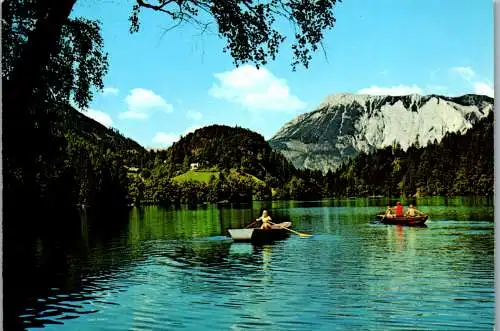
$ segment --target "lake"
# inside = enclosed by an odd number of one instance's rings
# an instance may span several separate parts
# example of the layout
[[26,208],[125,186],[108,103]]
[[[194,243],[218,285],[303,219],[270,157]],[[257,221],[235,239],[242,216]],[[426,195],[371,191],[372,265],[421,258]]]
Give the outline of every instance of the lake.
[[[78,228],[61,236],[38,236],[26,244],[24,252],[31,252],[14,283],[3,285],[18,293],[11,309],[17,321],[29,330],[42,326],[46,330],[393,330],[492,330],[494,325],[494,211],[492,199],[434,198],[417,200],[417,207],[431,216],[426,228],[406,227],[373,223],[374,215],[383,211],[386,200],[358,199],[354,200],[302,202],[288,201],[235,206],[204,205],[195,210],[148,207],[132,210],[130,214],[115,220],[112,227],[102,227],[99,221],[78,220]],[[294,230],[315,234],[312,238],[304,239],[292,234],[288,239],[262,246],[232,242],[226,235],[226,229],[243,227],[257,217],[262,208],[268,209],[274,220],[291,219]]]

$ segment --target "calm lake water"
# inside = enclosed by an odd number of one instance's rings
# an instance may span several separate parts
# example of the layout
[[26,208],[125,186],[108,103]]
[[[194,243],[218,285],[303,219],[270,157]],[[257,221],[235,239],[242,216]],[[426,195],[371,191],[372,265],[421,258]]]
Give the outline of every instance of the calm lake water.
[[[40,237],[30,243],[34,257],[26,261],[31,278],[5,285],[21,293],[15,311],[17,320],[27,329],[42,327],[47,330],[313,330],[492,330],[494,323],[494,212],[492,200],[446,199],[418,199],[417,207],[431,216],[427,229],[373,224],[373,216],[382,211],[386,200],[365,200],[255,203],[245,206],[203,206],[196,210],[169,210],[153,207],[132,210],[129,216],[111,228],[102,229],[97,222],[82,221],[77,231],[69,231],[64,238]],[[262,208],[268,208],[274,220],[291,218],[295,230],[315,234],[312,238],[302,239],[294,235],[285,240],[263,246],[232,242],[226,235],[226,229],[243,227],[257,217]]]

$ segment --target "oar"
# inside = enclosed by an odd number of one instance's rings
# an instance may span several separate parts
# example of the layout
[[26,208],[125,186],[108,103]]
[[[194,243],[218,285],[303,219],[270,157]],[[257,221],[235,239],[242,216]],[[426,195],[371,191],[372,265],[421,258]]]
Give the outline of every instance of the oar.
[[276,224],[274,223],[269,221],[270,224],[271,222],[271,224],[279,226],[281,228],[285,229],[294,233],[298,235],[300,236],[298,237],[304,238],[308,238],[313,236],[313,235],[302,233],[292,230],[286,227],[280,226],[282,225]]
[[245,227],[248,228],[253,225],[258,221],[256,220],[254,221],[247,226]]

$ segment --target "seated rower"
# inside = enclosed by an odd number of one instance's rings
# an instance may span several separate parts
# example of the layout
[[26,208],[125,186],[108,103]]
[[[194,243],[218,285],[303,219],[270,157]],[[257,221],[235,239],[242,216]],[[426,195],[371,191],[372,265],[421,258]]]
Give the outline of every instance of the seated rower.
[[268,229],[272,229],[272,225],[269,223],[272,219],[271,218],[268,214],[267,210],[263,210],[262,216],[256,219],[256,221],[262,221],[262,224],[261,229],[268,230]]
[[396,204],[395,211],[396,217],[402,217],[404,216],[404,212],[403,207],[401,203],[401,202],[398,201]]
[[420,211],[416,209],[416,207],[411,204],[410,204],[408,209],[406,213],[406,216],[409,216],[414,217],[418,215],[422,215],[424,214]]
[[392,209],[389,203],[387,206],[387,208],[384,216],[388,218],[393,217],[392,213]]

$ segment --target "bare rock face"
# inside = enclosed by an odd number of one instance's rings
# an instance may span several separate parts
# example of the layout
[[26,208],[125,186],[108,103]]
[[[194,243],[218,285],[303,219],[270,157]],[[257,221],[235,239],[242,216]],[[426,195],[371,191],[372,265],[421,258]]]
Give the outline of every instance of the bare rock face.
[[349,94],[337,94],[328,97],[313,111],[301,115],[284,125],[269,141],[270,145],[281,153],[299,169],[305,168],[326,171],[335,169],[342,163],[362,151],[367,152],[393,145],[398,144],[405,150],[412,145],[424,146],[430,142],[440,141],[447,132],[464,132],[470,128],[480,119],[493,110],[493,99],[486,96],[470,94],[458,97],[450,97],[435,95],[380,96]]

